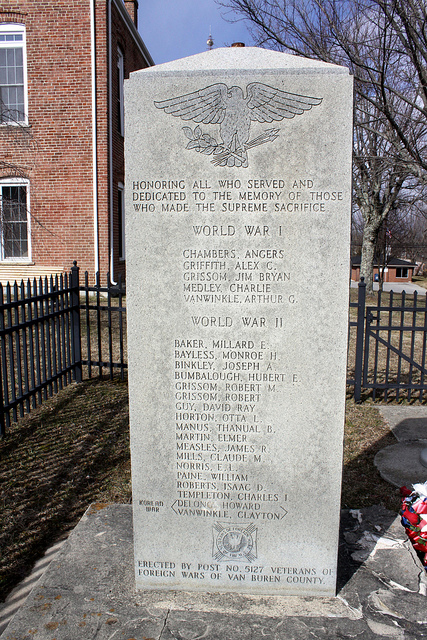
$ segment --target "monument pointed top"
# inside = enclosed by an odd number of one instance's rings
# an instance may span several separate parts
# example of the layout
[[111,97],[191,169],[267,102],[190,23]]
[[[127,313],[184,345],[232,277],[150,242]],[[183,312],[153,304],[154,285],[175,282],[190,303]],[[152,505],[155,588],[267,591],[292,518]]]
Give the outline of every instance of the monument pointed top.
[[224,47],[201,53],[154,66],[134,73],[156,73],[161,72],[203,70],[209,71],[213,70],[264,69],[308,69],[321,72],[336,71],[342,69],[342,73],[347,73],[349,69],[320,61],[280,52],[256,47]]

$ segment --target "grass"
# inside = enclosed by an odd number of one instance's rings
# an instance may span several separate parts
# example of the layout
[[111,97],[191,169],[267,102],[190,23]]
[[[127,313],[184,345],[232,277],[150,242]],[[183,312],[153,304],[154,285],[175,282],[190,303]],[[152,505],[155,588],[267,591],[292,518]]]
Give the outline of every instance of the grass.
[[[0,442],[0,601],[30,571],[33,564],[52,543],[68,534],[92,502],[131,502],[127,384],[114,380],[91,380],[68,387],[11,428],[7,438]],[[396,441],[372,404],[357,405],[350,399],[347,404],[342,503],[344,508],[358,508],[379,504],[397,512],[399,505],[398,491],[381,479],[373,464],[376,451]]]
[[127,385],[119,382],[93,380],[68,387],[25,418],[10,430],[7,438],[0,442],[0,600],[28,573],[34,563],[53,542],[64,536],[78,521],[91,502],[129,502],[131,498]]
[[373,463],[376,453],[385,447],[396,443],[396,439],[384,421],[375,405],[371,403],[356,404],[353,400],[348,400],[346,407],[346,416],[344,446],[344,460],[342,494],[342,507],[351,509],[367,507],[380,504],[393,511],[398,511],[400,503],[400,492],[382,479]]
[[[0,443],[0,602],[17,583],[29,573],[34,562],[56,541],[67,536],[92,502],[113,502],[130,503],[131,489],[127,384],[116,380],[87,380],[78,385],[71,385],[21,420],[9,430],[7,438]],[[375,453],[396,440],[382,420],[374,403],[369,399],[359,406],[348,398],[346,416],[342,500],[342,507],[355,509],[380,504],[397,513],[400,501],[399,492],[380,477],[373,463]],[[354,362],[354,329],[350,335],[349,375]],[[101,330],[104,346],[108,343],[108,323],[103,315]],[[114,313],[112,323],[114,348],[117,348],[118,322]],[[381,365],[385,366],[387,355],[379,352]],[[376,295],[367,298],[367,304],[376,304]],[[350,293],[352,301],[357,300],[357,290],[352,289]],[[383,301],[389,301],[388,294],[384,294]],[[120,357],[120,353],[114,353],[115,361]],[[91,311],[90,316],[95,320],[95,312]],[[83,333],[83,348],[87,336]]]
[[413,276],[412,281],[413,283],[425,288],[427,288],[427,277],[423,276]]

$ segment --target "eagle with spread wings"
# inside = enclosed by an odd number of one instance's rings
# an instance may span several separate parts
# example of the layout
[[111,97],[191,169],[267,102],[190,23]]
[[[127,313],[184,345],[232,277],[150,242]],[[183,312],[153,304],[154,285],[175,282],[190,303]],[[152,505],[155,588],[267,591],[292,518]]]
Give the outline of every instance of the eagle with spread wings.
[[[228,87],[225,83],[217,83],[187,94],[161,101],[154,101],[155,106],[167,113],[187,121],[206,124],[219,125],[222,145],[211,145],[207,153],[215,153],[216,159],[212,161],[216,164],[232,166],[247,166],[247,148],[276,139],[279,129],[270,129],[253,141],[249,141],[251,122],[269,123],[293,118],[322,103],[322,98],[313,97],[291,93],[257,82],[247,84],[245,97],[242,89],[237,86]],[[215,140],[206,135],[206,139]]]

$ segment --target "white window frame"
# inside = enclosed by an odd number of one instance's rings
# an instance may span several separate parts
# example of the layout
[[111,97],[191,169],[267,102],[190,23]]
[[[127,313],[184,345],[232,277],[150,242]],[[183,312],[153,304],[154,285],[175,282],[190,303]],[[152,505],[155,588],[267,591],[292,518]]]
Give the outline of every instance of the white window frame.
[[[30,184],[29,180],[22,178],[2,178],[0,181],[0,192],[3,187],[18,186],[25,186],[27,198],[26,206],[27,214],[27,233],[28,255],[24,257],[20,257],[4,258],[4,252],[3,233],[0,227],[0,263],[31,263],[31,227],[30,204]],[[1,216],[1,209],[0,214]]]
[[[396,278],[403,279],[407,279],[409,276],[409,272],[408,267],[396,267]],[[398,270],[400,273],[400,275],[398,275]]]
[[[120,200],[121,208],[121,221],[119,219],[119,223],[121,222],[121,227],[119,230],[119,234],[121,234],[121,253],[119,249],[119,261],[125,261],[126,257],[125,234],[125,206],[124,191],[124,187],[123,183],[119,182],[117,188],[118,200]],[[119,208],[119,201],[118,206]]]
[[26,30],[25,25],[16,23],[0,23],[0,35],[14,35],[12,34],[22,35],[22,40],[14,42],[0,42],[0,48],[4,49],[11,48],[21,48],[23,55],[23,78],[24,100],[24,112],[22,120],[16,121],[0,122],[0,126],[11,126],[28,125],[28,87],[27,64]]
[[120,135],[124,136],[124,54],[121,48],[118,45],[117,50],[117,72],[118,84],[117,91],[118,113],[118,131]]

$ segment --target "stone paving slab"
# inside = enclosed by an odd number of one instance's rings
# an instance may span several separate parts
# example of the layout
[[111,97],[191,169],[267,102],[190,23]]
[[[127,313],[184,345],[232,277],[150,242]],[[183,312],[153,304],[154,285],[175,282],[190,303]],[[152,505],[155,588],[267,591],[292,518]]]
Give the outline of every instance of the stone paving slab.
[[389,426],[398,442],[383,449],[377,453],[374,459],[374,463],[383,479],[397,487],[406,486],[411,489],[413,484],[427,482],[427,467],[421,461],[422,451],[425,459],[427,452],[427,407],[418,405],[407,406],[403,405],[383,405],[378,407],[380,413]]
[[421,483],[422,484],[427,481],[427,468],[421,463],[420,458],[421,452],[427,448],[427,440],[422,441],[416,441],[402,442],[386,447],[378,452],[374,459],[374,463],[382,477],[391,484],[399,488],[405,486],[411,489],[413,484]]
[[20,607],[25,603],[26,599],[36,584],[44,574],[52,561],[56,556],[66,540],[61,540],[53,545],[46,551],[45,555],[36,562],[30,574],[17,585],[8,596],[5,602],[0,603],[0,636]]
[[380,507],[350,512],[343,510],[337,597],[251,596],[234,594],[173,592],[165,591],[135,592],[133,573],[132,514],[130,505],[92,505],[70,536],[1,636],[1,640],[149,640],[277,640],[320,639],[355,637],[365,640],[384,638],[411,640],[427,637],[427,609],[425,572],[412,548],[396,515]]
[[409,406],[401,405],[381,405],[378,408],[381,415],[388,424],[396,438],[400,442],[404,442],[416,440],[427,440],[427,407],[422,405]]

